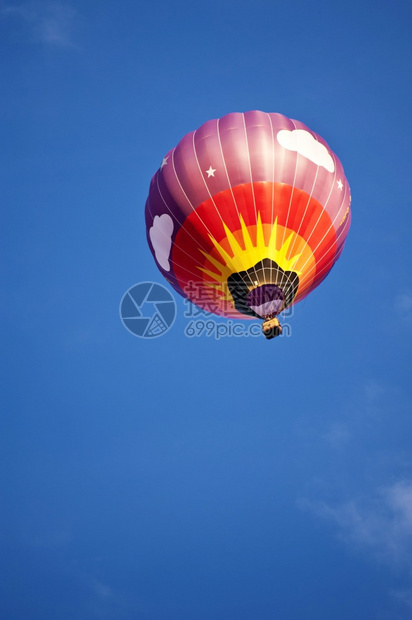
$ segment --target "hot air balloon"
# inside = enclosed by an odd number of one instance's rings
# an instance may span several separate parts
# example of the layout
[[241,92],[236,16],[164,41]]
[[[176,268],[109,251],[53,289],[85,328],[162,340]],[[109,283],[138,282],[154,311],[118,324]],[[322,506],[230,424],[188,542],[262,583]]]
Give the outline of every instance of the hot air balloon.
[[183,137],[176,147],[167,153],[151,182],[145,210],[148,243],[160,271],[176,291],[202,309],[230,318],[263,319],[263,332],[269,339],[282,332],[277,315],[306,297],[327,275],[341,254],[350,225],[350,189],[340,162],[324,140],[302,123],[277,113],[250,111],[245,113],[232,113],[210,121]]

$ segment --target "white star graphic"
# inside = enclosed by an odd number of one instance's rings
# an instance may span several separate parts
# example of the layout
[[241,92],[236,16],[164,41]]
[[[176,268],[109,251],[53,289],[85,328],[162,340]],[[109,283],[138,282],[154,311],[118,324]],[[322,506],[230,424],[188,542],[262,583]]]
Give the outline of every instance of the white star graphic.
[[342,192],[343,186],[343,184],[341,180],[339,179],[337,182],[338,187]]
[[165,157],[164,157],[162,161],[161,166],[160,168],[162,169],[166,164],[167,166],[167,161],[169,157],[169,156]]
[[214,173],[216,172],[216,169],[213,169],[211,165],[209,169],[209,170],[206,171],[207,175],[208,173],[208,178],[213,177],[214,177]]

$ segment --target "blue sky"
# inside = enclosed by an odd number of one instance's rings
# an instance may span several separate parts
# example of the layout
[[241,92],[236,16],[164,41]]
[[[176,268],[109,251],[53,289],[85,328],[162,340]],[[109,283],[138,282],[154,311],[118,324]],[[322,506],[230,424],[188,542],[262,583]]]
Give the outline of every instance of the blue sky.
[[[2,391],[0,557],[0,615],[7,620],[107,620],[276,620],[409,620],[412,616],[412,399],[410,379],[412,320],[410,153],[411,143],[412,8],[409,2],[279,2],[275,0],[140,3],[129,0],[99,2],[11,2],[0,2],[2,152]],[[305,123],[327,141],[342,162],[352,190],[352,226],[342,258],[322,285],[294,311],[289,339],[185,337],[188,321],[182,299],[176,299],[178,316],[171,330],[155,340],[140,340],[125,330],[119,318],[119,301],[132,284],[147,281],[163,283],[145,240],[144,207],[150,180],[165,154],[188,132],[225,113],[255,109],[282,113]]]

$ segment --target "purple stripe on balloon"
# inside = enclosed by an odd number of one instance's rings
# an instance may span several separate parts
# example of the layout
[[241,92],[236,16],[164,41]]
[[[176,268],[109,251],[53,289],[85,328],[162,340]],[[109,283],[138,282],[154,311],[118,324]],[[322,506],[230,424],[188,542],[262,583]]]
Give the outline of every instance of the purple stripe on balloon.
[[[157,172],[160,191],[169,206],[179,211],[179,220],[186,216],[201,203],[223,190],[245,183],[263,181],[285,183],[301,189],[321,203],[333,220],[342,207],[342,195],[349,196],[349,189],[341,163],[323,139],[300,122],[291,120],[280,114],[252,111],[244,113],[231,113],[218,120],[208,121],[197,130],[186,135],[174,150],[165,155],[165,165]],[[327,149],[333,158],[335,169],[332,173],[296,151],[287,149],[279,143],[277,136],[279,131],[291,131],[295,129],[304,130]],[[155,215],[163,212],[163,201],[155,190],[151,202],[151,210]]]
[[284,303],[285,297],[283,290],[279,287],[273,284],[265,284],[250,291],[246,298],[247,304],[253,311],[263,318],[270,316],[274,316],[280,312]]

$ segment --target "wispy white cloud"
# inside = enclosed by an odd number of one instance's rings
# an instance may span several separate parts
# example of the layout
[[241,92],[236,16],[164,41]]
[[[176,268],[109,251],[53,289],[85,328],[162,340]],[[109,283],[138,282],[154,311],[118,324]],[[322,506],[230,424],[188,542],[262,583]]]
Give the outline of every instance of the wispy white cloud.
[[371,379],[365,382],[364,389],[364,394],[367,405],[375,405],[379,403],[385,393],[385,389],[383,385],[379,382],[373,379]]
[[101,599],[105,599],[113,596],[113,591],[110,587],[99,580],[94,578],[91,581],[91,587],[96,596],[100,598]]
[[371,424],[375,424],[376,418],[385,416],[386,407],[385,406],[387,400],[394,392],[394,388],[374,378],[371,378],[362,380],[345,399],[340,407],[333,412],[324,423],[325,428],[317,431],[322,439],[333,448],[342,448],[354,439],[358,438],[360,433],[365,432]]
[[405,589],[401,590],[396,590],[391,592],[391,595],[396,599],[405,605],[412,610],[412,589]]
[[394,309],[398,317],[402,320],[411,325],[412,325],[412,291],[405,291],[395,297],[394,304]]
[[82,583],[86,586],[86,596],[84,600],[84,606],[85,616],[92,618],[106,620],[115,620],[126,617],[130,618],[157,617],[156,610],[149,609],[137,594],[135,590],[119,589],[114,589],[104,580],[92,574],[81,574]]
[[340,538],[358,548],[371,553],[385,563],[405,567],[412,571],[412,482],[406,481],[401,481],[378,491],[366,498],[354,499],[341,504],[331,504],[306,500],[300,502],[301,506],[321,518],[333,522],[338,528]]
[[[40,506],[37,507],[32,507],[28,513],[23,515],[21,519],[17,522],[17,530],[20,541],[24,544],[33,548],[41,548],[48,549],[68,547],[74,540],[73,531],[69,519],[53,514],[47,514],[47,522]],[[7,532],[1,535],[7,535]]]
[[342,446],[346,444],[350,438],[350,433],[349,429],[347,425],[340,422],[333,422],[329,427],[327,431],[323,434],[323,438],[328,443],[334,448]]
[[33,37],[38,40],[49,45],[62,48],[75,47],[73,39],[73,28],[76,12],[72,6],[58,2],[44,2],[28,1],[17,5],[5,4],[1,9],[1,15],[3,19],[9,18],[25,22],[30,28]]

